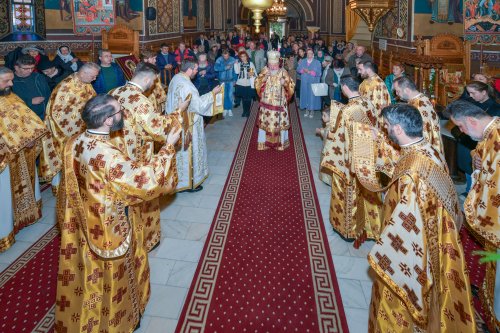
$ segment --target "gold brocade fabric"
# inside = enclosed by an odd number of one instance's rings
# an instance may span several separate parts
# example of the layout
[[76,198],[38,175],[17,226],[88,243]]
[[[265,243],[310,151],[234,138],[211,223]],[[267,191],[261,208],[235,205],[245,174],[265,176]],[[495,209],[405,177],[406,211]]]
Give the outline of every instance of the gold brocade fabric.
[[[265,146],[277,148],[282,150],[289,146],[289,141],[281,142],[281,132],[286,131],[290,128],[290,124],[288,107],[288,103],[293,95],[295,87],[295,82],[291,80],[286,70],[280,68],[276,74],[271,75],[268,66],[264,68],[255,80],[255,87],[260,99],[259,113],[256,126],[266,132],[266,139]],[[281,85],[281,78],[285,79],[285,84]]]
[[[476,233],[486,241],[486,250],[492,252],[496,252],[500,247],[500,131],[500,118],[496,118],[485,130],[483,140],[479,142],[476,148],[471,154],[480,158],[482,162],[481,169],[474,171],[473,175],[473,185],[464,203],[464,209],[467,222]],[[494,302],[494,293],[496,270],[495,263],[488,263],[486,266],[486,276],[484,284],[482,287],[482,304],[487,314],[490,328],[500,330],[500,323],[496,318],[493,306]]]
[[158,115],[161,115],[165,113],[165,107],[166,103],[167,95],[159,77],[158,77],[153,85],[149,90],[144,93],[153,104]]
[[328,170],[332,174],[330,214],[330,222],[335,230],[345,238],[356,238],[366,231],[368,238],[377,238],[379,234],[381,214],[380,214],[382,203],[380,195],[364,189],[358,181],[354,170],[353,153],[354,142],[358,139],[353,132],[354,123],[360,123],[369,126],[373,126],[375,122],[375,111],[372,104],[362,97],[355,97],[350,99],[346,106],[339,103],[332,103],[330,113],[330,131],[327,137],[321,163],[322,170]]
[[[123,108],[124,114],[124,126],[123,130],[113,135],[113,142],[125,151],[128,157],[142,163],[148,163],[153,156],[155,142],[164,143],[168,134],[172,130],[177,130],[181,128],[182,121],[180,112],[175,112],[169,115],[159,115],[153,103],[145,96],[140,88],[130,83],[110,91],[110,95],[116,98]],[[160,210],[159,199],[154,199],[132,207],[129,212],[132,223],[139,238],[149,252],[161,239]],[[174,190],[175,186],[169,190]]]
[[71,139],[64,151],[64,168],[58,204],[64,205],[58,208],[64,210],[64,220],[61,226],[61,246],[57,279],[57,287],[55,331],[60,333],[77,332],[97,333],[106,332],[133,332],[144,310],[150,295],[150,272],[147,252],[139,242],[128,216],[128,208],[159,196],[175,186],[177,180],[176,171],[175,149],[170,145],[166,146],[147,163],[133,161],[111,142],[108,135],[97,135],[86,132]]
[[[0,240],[0,253],[6,250],[14,244],[14,235],[23,228],[38,221],[41,217],[41,200],[35,201],[35,178],[36,158],[40,153],[42,140],[50,135],[49,131],[35,113],[31,111],[25,103],[16,95],[12,93],[6,96],[0,96],[0,150],[0,173],[9,165],[13,213],[14,218],[13,232]],[[11,221],[4,221],[10,224]]]
[[[400,166],[396,165],[396,174],[391,183],[384,201],[384,219],[380,238],[372,249],[368,257],[369,262],[376,275],[371,298],[369,326],[369,332],[435,332],[474,333],[476,330],[469,279],[467,274],[464,254],[460,240],[457,219],[458,199],[452,182],[449,177],[435,175],[447,175],[444,166],[445,162],[440,159],[430,144],[423,140],[402,149],[401,163],[405,163],[404,172],[399,173]],[[452,198],[452,212],[445,208],[450,205],[444,202],[450,198],[442,198],[444,190],[454,192],[447,195]],[[427,166],[429,171],[428,177],[422,173],[422,165]],[[437,167],[441,171],[434,171]]]
[[390,95],[384,81],[377,75],[364,79],[359,88],[359,92],[362,97],[370,101],[373,105],[376,111],[377,123],[377,127],[380,131],[384,128],[383,117],[381,116],[381,112],[383,108],[391,104]]
[[33,145],[44,137],[49,136],[50,132],[38,117],[16,94],[12,93],[6,96],[0,96],[0,172],[2,172],[14,157],[19,152],[29,145]]
[[409,104],[413,106],[419,110],[423,120],[423,136],[435,149],[438,152],[444,157],[444,151],[441,136],[440,129],[440,125],[439,118],[431,102],[428,97],[421,93],[414,98],[408,101],[408,105]]
[[87,101],[96,95],[96,94],[91,84],[83,83],[75,73],[69,76],[59,83],[53,91],[51,95],[46,109],[45,124],[52,134],[52,140],[43,142],[43,150],[40,159],[40,178],[45,181],[50,181],[61,169],[64,146],[68,139],[74,135],[80,133],[85,130],[85,125],[81,117],[81,113]]

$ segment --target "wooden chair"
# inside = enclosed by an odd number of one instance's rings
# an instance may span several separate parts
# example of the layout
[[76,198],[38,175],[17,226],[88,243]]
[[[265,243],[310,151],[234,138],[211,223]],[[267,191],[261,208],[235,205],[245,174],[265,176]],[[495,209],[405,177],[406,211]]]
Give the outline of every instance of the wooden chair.
[[114,54],[129,55],[133,55],[138,58],[140,57],[139,42],[139,32],[131,29],[124,25],[118,24],[113,27],[108,31],[102,31],[102,48],[110,50]]

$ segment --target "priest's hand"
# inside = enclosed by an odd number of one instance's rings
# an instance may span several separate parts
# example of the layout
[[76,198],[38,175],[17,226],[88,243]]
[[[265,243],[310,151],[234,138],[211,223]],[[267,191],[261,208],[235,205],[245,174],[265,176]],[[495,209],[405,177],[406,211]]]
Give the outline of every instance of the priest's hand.
[[322,138],[322,129],[320,128],[316,128],[315,133],[317,135],[321,136]]
[[473,162],[474,170],[480,170],[482,167],[482,162],[481,158],[478,154],[474,154],[473,157]]
[[167,136],[166,142],[169,144],[174,145],[176,144],[180,137],[182,130],[183,129],[180,129],[175,132],[171,131]]
[[40,97],[36,97],[32,98],[32,104],[35,105],[41,104],[45,99],[43,96],[38,96]]
[[190,104],[190,99],[183,101],[179,103],[179,106],[178,106],[181,111],[182,112],[188,109],[188,108]]
[[219,85],[215,87],[212,91],[214,94],[218,94],[222,89],[222,87],[223,86]]

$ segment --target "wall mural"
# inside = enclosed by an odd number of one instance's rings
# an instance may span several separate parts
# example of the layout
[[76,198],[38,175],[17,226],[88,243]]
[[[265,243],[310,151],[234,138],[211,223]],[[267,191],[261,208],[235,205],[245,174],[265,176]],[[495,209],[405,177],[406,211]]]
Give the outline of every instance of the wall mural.
[[463,8],[463,0],[421,0],[415,2],[415,14],[431,14],[430,21],[438,23],[463,23],[462,6]]
[[485,44],[500,44],[500,0],[495,2],[491,0],[488,1],[484,0],[465,0],[464,15],[465,19],[464,26],[465,31],[464,35],[466,40],[470,40],[472,43]]
[[[395,3],[395,7],[382,17],[378,23],[375,29],[375,37],[380,38],[388,39],[392,39],[407,40],[409,36],[408,37],[409,28],[409,0],[401,0]],[[403,35],[402,37],[398,37],[396,32],[398,28],[402,28]]]
[[196,28],[197,26],[197,4],[198,0],[182,0],[183,5],[182,6],[183,18],[184,24],[184,28]]
[[110,0],[74,0],[72,3],[72,14],[74,26],[74,34],[85,34],[89,33],[98,35],[104,29],[109,30],[115,23],[115,14],[114,3]]
[[165,33],[176,33],[180,32],[181,28],[180,15],[180,0],[163,0],[159,1],[155,0],[147,0],[148,7],[149,6],[157,8],[157,16],[156,20],[152,21],[147,21],[149,35],[155,35]]
[[[45,10],[46,26],[47,30],[68,31],[73,31],[73,19],[71,11],[71,0],[45,0]],[[114,4],[116,15],[116,24],[123,24],[135,30],[142,31],[143,0],[107,0],[115,3]]]

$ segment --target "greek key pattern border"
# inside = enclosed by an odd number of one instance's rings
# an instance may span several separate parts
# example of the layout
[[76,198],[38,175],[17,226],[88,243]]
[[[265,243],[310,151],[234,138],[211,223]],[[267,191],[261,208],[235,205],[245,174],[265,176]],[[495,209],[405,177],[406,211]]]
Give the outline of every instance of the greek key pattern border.
[[[244,167],[254,128],[257,115],[257,110],[253,109],[245,127],[237,154],[232,167],[214,223],[214,226],[209,238],[207,247],[201,260],[201,267],[196,279],[194,288],[190,299],[186,300],[188,304],[187,312],[181,327],[181,332],[203,332],[205,327],[206,322],[222,259],[229,231],[230,223],[235,205]],[[254,102],[254,106],[259,105]]]
[[17,259],[6,269],[0,274],[0,289],[32,259],[49,243],[56,237],[59,233],[57,226],[53,226],[52,228],[25,252]]
[[300,124],[297,113],[296,105],[294,104],[290,109],[290,113],[293,137],[302,202],[305,227],[313,282],[319,327],[320,333],[332,333],[343,332],[341,319],[342,313],[338,311],[340,310],[334,287],[334,278],[332,275],[333,268],[329,260],[327,253],[330,249],[322,231],[322,220],[319,215],[319,209],[317,206],[314,194],[314,184],[311,177],[306,149],[301,135]]

